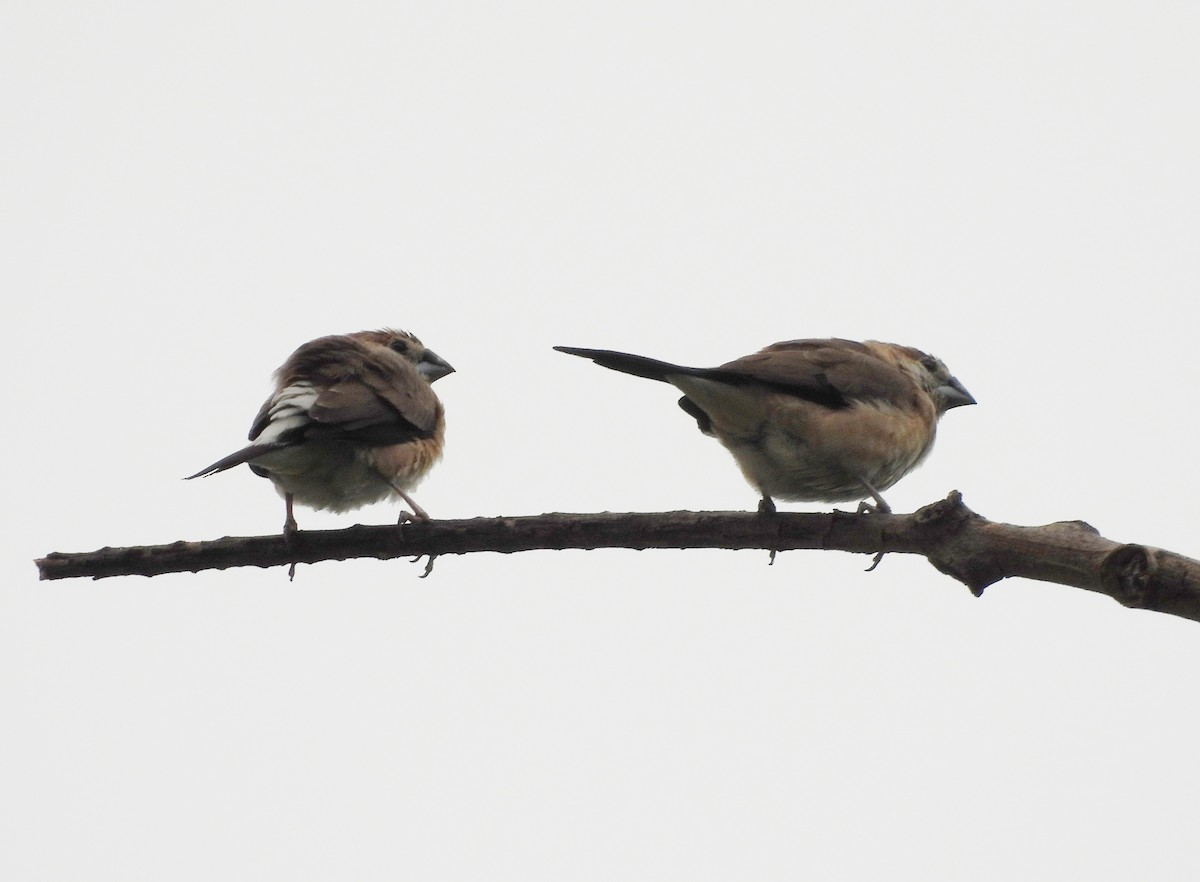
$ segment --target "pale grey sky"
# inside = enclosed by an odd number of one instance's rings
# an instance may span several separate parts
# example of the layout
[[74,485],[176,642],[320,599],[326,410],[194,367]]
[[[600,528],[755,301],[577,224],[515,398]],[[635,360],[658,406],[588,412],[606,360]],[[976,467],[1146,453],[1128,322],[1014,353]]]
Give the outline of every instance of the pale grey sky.
[[[0,11],[0,84],[6,108],[0,177],[0,271],[8,309],[8,514],[0,602],[0,877],[13,880],[262,879],[572,880],[1197,878],[1200,626],[1068,588],[1010,580],[977,599],[921,559],[892,555],[867,575],[867,556],[712,552],[581,552],[442,558],[428,581],[406,562],[347,562],[278,570],[37,584],[32,559],[48,552],[274,532],[283,520],[279,497],[246,469],[187,484],[180,479],[239,445],[280,361],[310,337],[388,325],[410,328],[459,370],[436,386],[448,411],[447,457],[415,495],[436,518],[605,510],[750,509],[757,500],[726,453],[675,407],[672,389],[606,372],[550,350],[554,344],[616,348],[694,364],[716,364],[780,339],[831,335],[911,343],[944,358],[981,404],[949,413],[930,461],[887,494],[905,512],[958,488],[981,515],[1024,525],[1083,518],[1111,537],[1198,555],[1194,323],[1200,225],[1200,11],[1170,3],[455,3],[79,3],[45,0]],[[302,528],[390,522],[397,507],[382,504],[346,517],[299,511]]]

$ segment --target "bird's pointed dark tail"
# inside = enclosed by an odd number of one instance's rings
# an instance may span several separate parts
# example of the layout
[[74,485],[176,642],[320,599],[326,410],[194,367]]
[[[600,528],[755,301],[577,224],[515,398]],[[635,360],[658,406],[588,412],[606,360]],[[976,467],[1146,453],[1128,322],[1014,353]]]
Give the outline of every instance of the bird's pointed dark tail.
[[206,477],[221,472],[252,460],[267,453],[280,449],[281,445],[273,443],[265,444],[252,444],[215,462],[194,474],[187,476],[184,480],[189,480],[201,477]]
[[589,359],[597,364],[613,370],[645,378],[665,382],[668,374],[693,374],[697,370],[638,355],[613,351],[561,346],[554,346],[554,350]]

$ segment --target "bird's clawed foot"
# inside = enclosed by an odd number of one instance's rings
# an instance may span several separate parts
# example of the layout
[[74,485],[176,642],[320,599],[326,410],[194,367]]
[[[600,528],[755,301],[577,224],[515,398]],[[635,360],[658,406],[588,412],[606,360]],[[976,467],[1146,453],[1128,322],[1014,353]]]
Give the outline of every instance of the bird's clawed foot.
[[419,523],[428,522],[432,519],[421,507],[409,500],[410,503],[415,511],[411,512],[405,510],[401,510],[397,524],[399,526],[408,523]]
[[890,514],[892,509],[884,502],[881,504],[877,503],[873,504],[864,500],[859,503],[856,510],[856,514],[873,514],[877,513],[886,514]]
[[395,484],[390,484],[392,488],[412,510],[412,512],[405,511],[401,511],[398,526],[408,522],[429,521],[430,517],[427,512],[412,499],[402,488]]
[[869,483],[869,482],[860,479],[862,484],[874,501],[874,505],[864,500],[860,502],[857,509],[857,514],[872,513],[890,514],[892,510],[888,504],[877,490]]
[[432,573],[434,564],[438,556],[437,554],[431,554],[427,555],[419,555],[411,559],[411,562],[419,562],[423,556],[428,558],[428,559],[424,570],[419,578],[423,579],[427,577]]
[[[869,482],[862,480],[861,482],[874,500],[874,505],[864,500],[859,503],[857,510],[857,514],[890,514],[892,510],[880,494]],[[883,558],[886,552],[880,551],[873,557],[871,565],[867,568],[866,573],[875,570]]]
[[[764,492],[757,509],[759,515],[764,516],[769,516],[774,514],[778,511],[772,498]],[[768,566],[772,566],[778,553],[776,549],[770,549]]]
[[[412,508],[412,512],[401,510],[397,526],[399,527],[407,523],[430,522],[430,515],[422,508],[399,486],[392,484],[392,489]],[[423,572],[419,578],[426,578],[431,574],[437,554],[430,554]],[[424,555],[419,555],[411,560],[417,563]]]

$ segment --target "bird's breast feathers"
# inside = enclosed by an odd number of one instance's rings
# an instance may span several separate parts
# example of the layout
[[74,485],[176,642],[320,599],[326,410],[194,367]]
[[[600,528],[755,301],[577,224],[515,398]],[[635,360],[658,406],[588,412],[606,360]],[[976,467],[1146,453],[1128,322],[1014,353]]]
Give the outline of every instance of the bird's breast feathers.
[[717,423],[718,438],[726,444],[749,481],[773,497],[786,500],[837,502],[861,499],[864,479],[878,490],[886,490],[921,462],[932,447],[937,426],[931,406],[914,409],[879,401],[857,401],[846,408],[834,410],[806,403],[801,406],[779,394],[774,394],[770,416],[759,424],[756,432],[735,437],[722,437]]

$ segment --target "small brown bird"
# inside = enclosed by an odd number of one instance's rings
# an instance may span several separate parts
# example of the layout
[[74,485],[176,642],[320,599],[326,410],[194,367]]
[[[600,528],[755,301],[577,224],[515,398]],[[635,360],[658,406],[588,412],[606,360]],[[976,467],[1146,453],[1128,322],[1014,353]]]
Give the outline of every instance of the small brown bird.
[[774,500],[839,502],[873,498],[876,511],[891,511],[881,494],[923,461],[933,445],[938,419],[950,408],[977,403],[941,361],[914,348],[872,341],[861,342],[839,339],[805,339],[778,343],[716,368],[690,368],[626,353],[559,346],[556,350],[586,358],[611,369],[671,384],[684,393],[679,407],[696,419],[701,432],[717,438],[732,454],[749,482],[762,494],[760,511],[775,511]]
[[428,519],[428,514],[407,494],[441,457],[445,423],[443,407],[429,384],[455,370],[408,332],[387,329],[318,338],[299,347],[275,373],[276,389],[259,411],[249,432],[251,444],[188,477],[208,476],[247,462],[254,474],[271,479],[286,503],[285,533],[297,530],[293,504],[341,512],[380,501],[395,492],[413,509],[412,516],[404,512],[399,520]]

